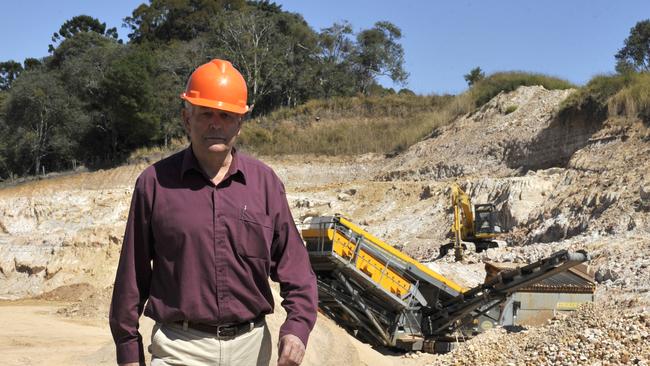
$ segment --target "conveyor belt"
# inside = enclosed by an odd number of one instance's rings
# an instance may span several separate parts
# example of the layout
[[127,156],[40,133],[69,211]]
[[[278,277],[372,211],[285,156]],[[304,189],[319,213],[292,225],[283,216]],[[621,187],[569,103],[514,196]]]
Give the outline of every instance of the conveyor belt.
[[319,304],[321,310],[343,327],[362,340],[375,344],[412,350],[421,350],[424,341],[444,337],[457,329],[471,327],[471,321],[505,300],[507,296],[521,287],[532,284],[589,259],[586,253],[570,253],[563,251],[554,254],[549,257],[515,270],[503,273],[486,283],[471,289],[466,289],[368,233],[341,216],[316,217],[307,229],[302,231],[310,257],[311,264],[318,278]]

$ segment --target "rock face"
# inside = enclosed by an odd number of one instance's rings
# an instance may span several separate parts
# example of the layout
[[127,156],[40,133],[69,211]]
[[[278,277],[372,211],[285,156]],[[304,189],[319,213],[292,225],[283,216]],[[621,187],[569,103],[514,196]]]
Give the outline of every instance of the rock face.
[[37,295],[72,282],[80,283],[85,282],[109,281],[113,274],[113,264],[108,261],[118,255],[124,228],[124,221],[128,212],[130,192],[129,188],[93,191],[88,190],[60,191],[44,193],[36,191],[34,196],[3,197],[0,207],[0,219],[5,232],[0,238],[0,298],[11,299]]
[[[539,166],[545,168],[555,166],[552,161],[562,161],[566,159],[566,155],[576,147],[567,142],[554,144],[554,149],[548,149],[540,146],[539,141],[546,136],[558,141],[571,126],[559,126],[556,115],[560,102],[570,94],[572,90],[548,91],[540,86],[533,87],[522,87],[511,93],[501,93],[479,110],[439,129],[433,137],[414,145],[403,154],[391,160],[377,177],[378,180],[439,180],[467,176],[505,177],[515,175],[517,170],[521,168]],[[505,113],[510,106],[517,107],[513,113]],[[557,152],[561,150],[563,158],[557,159]]]
[[[442,181],[457,180],[473,198],[474,202],[494,202],[501,211],[505,227],[515,230],[509,241],[514,244],[557,241],[590,232],[602,234],[650,231],[647,214],[650,200],[648,196],[650,160],[649,128],[639,121],[622,121],[615,118],[601,121],[578,115],[558,114],[559,105],[572,91],[548,91],[541,87],[521,87],[513,92],[500,94],[476,112],[439,129],[432,137],[413,146],[400,156],[390,159],[375,177],[378,181],[405,182],[425,182],[432,187]],[[513,106],[517,106],[514,112],[505,114]],[[436,189],[446,189],[445,185],[439,184]]]
[[[598,282],[597,302],[564,319],[557,319],[543,327],[512,334],[498,328],[469,341],[448,356],[410,354],[406,357],[384,355],[365,347],[352,338],[345,340],[345,352],[325,357],[309,356],[307,364],[335,365],[348,358],[354,364],[392,365],[491,364],[648,364],[647,343],[650,284],[650,131],[642,122],[611,119],[598,122],[558,115],[559,104],[572,91],[547,91],[540,87],[522,87],[511,93],[501,93],[481,109],[444,127],[398,156],[388,158],[370,154],[353,158],[300,156],[262,159],[272,166],[285,183],[293,215],[300,228],[315,216],[342,214],[375,235],[468,287],[483,281],[483,260],[523,263],[537,260],[561,249],[585,249],[593,256],[590,264]],[[108,170],[33,182],[0,190],[0,299],[15,299],[36,296],[80,302],[61,311],[64,316],[105,316],[135,178],[145,166],[129,166]],[[438,259],[440,245],[445,244],[452,217],[449,199],[451,181],[457,181],[476,203],[495,202],[509,233],[503,238],[510,246],[467,255],[465,263],[454,263],[452,254]],[[344,333],[332,323],[320,321],[309,343],[339,346]],[[280,309],[272,321],[276,328],[283,319]]]

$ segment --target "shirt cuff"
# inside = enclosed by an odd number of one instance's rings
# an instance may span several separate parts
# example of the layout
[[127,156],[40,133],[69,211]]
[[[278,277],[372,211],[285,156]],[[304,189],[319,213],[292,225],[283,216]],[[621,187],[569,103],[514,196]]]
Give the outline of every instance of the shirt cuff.
[[284,335],[291,334],[297,336],[301,340],[305,347],[307,346],[307,343],[311,329],[308,325],[298,321],[292,320],[287,320],[280,328],[279,336],[281,339]]
[[144,353],[142,341],[139,339],[135,339],[137,340],[128,341],[124,343],[116,344],[116,356],[118,364],[138,362],[143,363],[144,361]]

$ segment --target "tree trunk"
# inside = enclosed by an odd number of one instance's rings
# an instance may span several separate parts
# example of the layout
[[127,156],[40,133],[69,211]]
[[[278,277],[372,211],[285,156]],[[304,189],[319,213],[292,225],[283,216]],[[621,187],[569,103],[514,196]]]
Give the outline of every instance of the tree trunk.
[[34,174],[35,176],[39,175],[41,161],[40,156],[36,156],[35,159],[35,165]]

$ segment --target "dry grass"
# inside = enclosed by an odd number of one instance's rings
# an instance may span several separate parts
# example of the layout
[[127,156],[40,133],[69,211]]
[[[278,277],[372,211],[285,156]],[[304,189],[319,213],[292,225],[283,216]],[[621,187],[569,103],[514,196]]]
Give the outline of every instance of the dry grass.
[[583,87],[564,101],[561,107],[562,111],[582,111],[597,110],[602,117],[624,117],[630,119],[640,119],[650,124],[650,73],[645,73],[636,73],[605,75],[599,75],[593,78]]
[[162,146],[140,147],[132,152],[127,159],[128,164],[143,162],[151,162],[159,160],[181,149],[186,147],[188,143],[186,137],[172,139],[167,146],[161,145]]
[[[339,155],[354,155],[368,153],[389,154],[402,151],[430,135],[438,128],[479,107],[501,91],[510,91],[521,85],[542,85],[549,89],[573,87],[569,82],[539,74],[514,72],[495,74],[478,83],[468,92],[456,96],[446,95],[421,96],[404,94],[396,94],[379,96],[336,97],[325,100],[313,100],[294,108],[281,108],[267,115],[246,122],[237,143],[246,150],[256,154],[269,155],[304,154]],[[164,154],[169,149],[153,148],[142,148],[130,155],[129,161],[141,161]]]
[[630,83],[615,94],[608,100],[608,111],[610,116],[624,116],[630,118],[639,118],[650,123],[650,73],[642,73],[636,75]]
[[569,82],[559,78],[537,73],[519,72],[503,72],[495,73],[476,83],[469,91],[470,96],[474,101],[475,106],[479,107],[486,103],[501,92],[509,92],[514,90],[521,86],[531,86],[540,85],[549,90],[574,88],[575,86]]
[[472,108],[471,100],[466,95],[456,96],[400,96],[392,95],[385,97],[374,97],[336,98],[325,101],[312,101],[294,109],[276,111],[267,117],[254,120],[245,125],[240,136],[240,144],[248,150],[264,155],[305,154],[350,155],[368,153],[390,153],[403,150],[424,138],[437,128],[450,122],[459,115],[469,112]]

